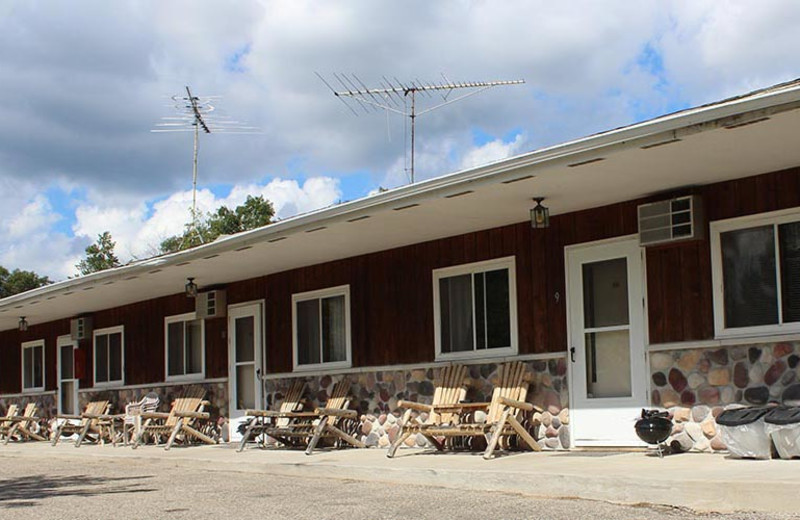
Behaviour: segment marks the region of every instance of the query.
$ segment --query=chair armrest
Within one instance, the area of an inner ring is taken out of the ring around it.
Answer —
[[[358,412],[354,410],[350,410],[334,408],[316,408],[316,415],[326,416],[330,416],[350,418],[354,419],[358,417]]]
[[[97,417],[98,419],[105,420],[117,420],[125,418],[125,414],[105,414]]]
[[[143,419],[165,419],[169,417],[170,415],[169,413],[159,412],[146,412],[148,413],[143,413],[139,416]]]
[[[106,417],[106,414],[99,414],[81,413],[81,418],[93,419],[97,419],[101,418]]]
[[[400,400],[397,405],[398,407],[416,410],[422,412],[428,412],[430,413],[434,408],[430,405],[409,401]]]
[[[206,412],[186,411],[174,411],[174,415],[178,417],[189,418],[206,419],[210,419],[210,414]]]
[[[79,420],[83,418],[81,415],[57,415],[56,419],[68,419],[68,420],[72,419]]]
[[[511,399],[504,397],[499,398],[500,403],[510,407],[523,410],[528,411],[534,410],[534,405],[530,403],[520,401]]]
[[[36,417],[20,416],[15,415],[13,416],[4,416],[0,418],[0,422],[8,420],[16,422],[27,421],[34,421],[40,419]]]
[[[432,411],[436,413],[462,413],[466,411],[485,409],[488,409],[491,403],[487,402],[478,402],[474,403],[458,403],[437,405],[432,407]]]

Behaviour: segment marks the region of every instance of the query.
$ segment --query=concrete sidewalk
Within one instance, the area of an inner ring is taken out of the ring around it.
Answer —
[[[738,460],[717,454],[686,454],[669,456],[662,459],[642,452],[587,451],[502,454],[494,460],[484,461],[479,453],[434,453],[417,449],[401,449],[395,459],[387,459],[385,450],[376,449],[321,451],[309,457],[300,451],[250,448],[238,454],[232,445],[205,446],[174,448],[168,452],[159,447],[143,446],[138,449],[106,446],[84,446],[76,448],[68,442],[52,448],[47,442],[0,446],[0,457],[22,457],[31,459],[32,464],[50,458],[77,460],[86,459],[143,459],[207,471],[266,473],[278,475],[394,482],[470,490],[502,491],[549,498],[574,497],[627,504],[645,503],[684,507],[700,511],[730,511],[798,512],[798,490],[800,486],[800,461],[771,460],[767,461]]]

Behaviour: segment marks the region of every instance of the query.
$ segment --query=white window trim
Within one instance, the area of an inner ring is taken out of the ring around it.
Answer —
[[[39,393],[44,391],[46,386],[46,352],[44,339],[30,341],[21,343],[21,351],[22,355],[21,362],[21,373],[22,377],[20,382],[22,391],[23,394],[34,393]],[[34,348],[37,347],[42,347],[42,386],[25,388],[24,385],[25,374],[24,355],[25,350],[29,348]]]
[[[724,287],[722,275],[722,259],[720,235],[725,232],[767,225],[777,225],[800,220],[800,207],[791,209],[721,220],[710,223],[710,237],[713,305],[715,334],[716,338],[754,337],[779,334],[788,334],[800,332],[800,322],[747,327],[725,328],[724,297]]]
[[[490,260],[437,269],[433,270],[434,328],[435,350],[435,361],[466,360],[484,358],[494,358],[500,356],[514,356],[518,353],[517,308],[517,293],[515,267],[516,256],[510,256]],[[509,274],[509,295],[510,337],[511,343],[510,347],[498,348],[491,348],[462,352],[443,353],[441,342],[441,321],[439,283],[439,279],[461,275],[495,270],[507,267]]]
[[[94,388],[111,388],[120,386],[124,386],[125,376],[125,342],[124,325],[117,326],[94,330],[92,344],[93,349],[92,356],[92,379]],[[102,335],[110,335],[115,333],[120,333],[121,337],[121,375],[122,379],[118,380],[102,382],[97,382],[96,377],[96,337]]]
[[[171,376],[169,373],[169,339],[168,328],[171,323],[185,322],[197,320],[196,312],[191,312],[178,315],[168,316],[164,318],[164,342],[165,382],[185,382],[203,380],[205,379],[205,350],[206,346],[205,341],[205,320],[200,319],[201,331],[201,370],[197,373]]]
[[[324,289],[293,294],[292,297],[292,333],[293,355],[293,371],[299,372],[325,369],[350,368],[352,364],[351,323],[350,298],[350,285],[343,285]],[[346,357],[345,361],[333,362],[323,362],[312,364],[298,365],[297,322],[297,303],[309,300],[342,295],[345,297]]]

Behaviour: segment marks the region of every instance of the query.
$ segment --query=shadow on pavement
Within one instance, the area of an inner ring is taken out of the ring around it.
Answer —
[[[18,508],[35,506],[37,501],[50,498],[67,496],[90,497],[108,494],[141,493],[154,492],[155,488],[143,487],[144,483],[139,481],[154,478],[150,476],[118,477],[108,477],[104,478],[85,475],[61,475],[57,476],[37,475],[6,479],[0,479],[0,508]]]

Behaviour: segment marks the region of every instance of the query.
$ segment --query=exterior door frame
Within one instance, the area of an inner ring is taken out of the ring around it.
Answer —
[[[56,343],[57,357],[56,379],[57,383],[57,393],[56,397],[58,414],[61,415],[80,414],[80,406],[78,400],[79,379],[75,375],[75,356],[78,346],[78,342],[72,339],[70,335],[58,336]],[[73,379],[69,380],[63,380],[69,382],[73,382],[73,394],[72,396],[75,410],[68,411],[62,410],[62,390],[63,392],[62,381],[62,347],[69,347],[71,345],[73,349]]]
[[[635,412],[649,404],[649,389],[647,339],[646,274],[644,249],[639,245],[637,234],[622,237],[565,246],[565,263],[567,306],[568,369],[570,412],[572,445],[577,447],[586,446],[645,446],[635,435],[634,426]],[[583,322],[583,290],[581,285],[582,273],[576,273],[574,269],[584,264],[624,257],[628,259],[629,326],[631,350],[631,398],[605,398],[606,403],[597,402],[600,406],[587,406],[587,398],[578,395],[577,378],[585,378],[585,373],[578,370],[578,363],[571,361],[571,348],[575,347],[576,360],[585,355],[578,346],[584,343],[575,338],[576,318]],[[610,439],[601,440],[581,439],[581,422],[596,421],[593,415],[600,416],[608,409],[608,415],[622,417],[624,423],[613,426],[622,429],[619,435],[612,435]],[[586,259],[590,254],[594,258]]]
[[[254,315],[255,336],[254,355],[255,377],[254,387],[255,391],[254,402],[256,407],[263,407],[263,381],[262,377],[265,372],[265,357],[264,353],[265,339],[265,300],[262,299],[228,305],[227,318],[228,356],[229,360],[228,364],[229,420],[229,439],[234,442],[241,437],[237,429],[239,424],[244,418],[244,410],[236,409],[236,388],[237,380],[235,354],[235,338],[234,319]]]

